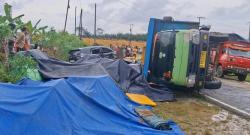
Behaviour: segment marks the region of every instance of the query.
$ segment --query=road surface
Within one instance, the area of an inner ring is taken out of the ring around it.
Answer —
[[[223,103],[232,107],[233,108],[237,109],[242,112],[244,113],[245,112],[248,116],[250,113],[250,83],[248,82],[240,82],[235,80],[221,79],[222,83],[222,87],[220,89],[214,90],[206,90],[208,89],[201,90],[201,94],[210,97],[216,101]]]

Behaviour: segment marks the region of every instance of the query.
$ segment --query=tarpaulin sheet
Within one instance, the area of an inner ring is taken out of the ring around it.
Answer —
[[[162,131],[151,128],[141,120],[134,110],[139,105],[129,100],[109,76],[99,76],[89,77],[76,77],[64,79],[58,79],[45,82],[34,81],[26,79],[23,80],[17,84],[7,84],[0,83],[0,134],[3,135],[115,135],[119,134],[138,135],[161,135],[165,134],[174,135],[180,135],[184,134],[178,126],[172,121],[168,121],[172,130]]]
[[[174,100],[174,96],[171,90],[167,89],[162,90],[150,87],[147,81],[141,72],[138,72],[134,67],[129,65],[123,60],[115,60],[104,58],[95,57],[95,56],[86,55],[74,63],[67,62],[48,57],[47,55],[43,53],[38,50],[30,50],[29,54],[34,57],[39,64],[39,71],[44,79],[55,79],[69,77],[93,76],[104,75],[109,75],[125,92],[140,94],[143,94],[149,97],[155,101],[170,101]]]

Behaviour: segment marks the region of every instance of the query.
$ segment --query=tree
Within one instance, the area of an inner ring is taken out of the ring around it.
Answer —
[[[97,28],[97,35],[100,36],[104,34],[104,30],[101,28]]]
[[[28,30],[32,37],[32,35],[33,35],[42,34],[40,33],[45,33],[45,31],[48,27],[49,26],[38,27],[38,25],[41,21],[41,19],[40,19],[35,23],[34,27],[31,21],[29,21],[24,25]]]
[[[12,17],[12,6],[7,3],[5,3],[4,8],[5,16],[2,16],[3,20],[4,18],[5,20],[8,24],[8,25],[13,26],[15,27],[12,27],[13,31],[13,33],[15,32],[23,26],[24,24],[21,19],[24,15],[24,14],[19,15],[16,17]]]

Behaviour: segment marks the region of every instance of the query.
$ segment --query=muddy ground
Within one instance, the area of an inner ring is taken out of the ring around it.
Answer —
[[[250,135],[250,121],[244,119],[226,111],[219,107],[215,105],[211,104],[207,102],[203,99],[199,97],[195,96],[189,96],[185,97],[178,98],[176,102],[159,102],[157,107],[154,108],[155,113],[162,117],[166,119],[171,119],[178,123],[183,130],[184,130],[187,135]]]

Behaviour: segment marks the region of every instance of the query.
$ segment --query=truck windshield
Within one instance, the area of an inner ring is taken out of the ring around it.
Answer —
[[[243,57],[250,58],[250,51],[241,50],[235,49],[233,49],[229,48],[228,51],[229,55],[238,56]]]

